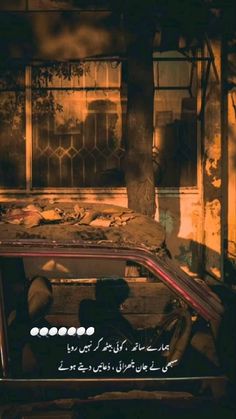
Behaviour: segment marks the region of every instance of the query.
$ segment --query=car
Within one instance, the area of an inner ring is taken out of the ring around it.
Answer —
[[[91,397],[112,397],[120,391],[124,398],[136,391],[144,395],[154,393],[160,397],[227,397],[235,383],[235,318],[232,314],[235,308],[235,293],[217,281],[209,283],[199,278],[190,276],[179,267],[172,257],[165,243],[165,233],[160,224],[149,217],[136,213],[130,209],[112,205],[85,202],[52,204],[35,202],[27,205],[22,204],[1,205],[0,240],[1,272],[0,304],[0,346],[2,375],[0,379],[2,403],[17,402],[23,398],[27,404],[35,396],[42,402],[60,397],[87,400]]]

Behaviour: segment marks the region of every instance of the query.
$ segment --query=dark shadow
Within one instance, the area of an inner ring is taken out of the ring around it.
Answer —
[[[203,250],[200,245],[192,240],[179,237],[180,228],[183,221],[183,214],[181,214],[180,199],[185,197],[181,194],[180,187],[194,187],[197,183],[197,118],[196,99],[193,97],[183,97],[181,100],[181,111],[180,118],[173,120],[173,112],[157,112],[156,117],[156,121],[159,132],[159,136],[160,150],[154,160],[155,174],[155,181],[157,188],[164,186],[175,190],[175,194],[159,194],[157,202],[159,217],[161,223],[167,232],[166,239],[166,243],[171,253],[178,261],[182,265],[187,265],[190,271],[197,272],[200,276],[202,273]]]
[[[44,340],[37,339],[37,341],[30,336],[30,329],[33,327],[39,327],[50,326],[45,318],[49,310],[53,300],[52,287],[49,280],[45,277],[36,276],[29,281],[25,275],[23,260],[22,258],[1,258],[1,268],[4,299],[5,317],[9,354],[11,376],[17,378],[21,377],[28,374],[30,370],[24,372],[24,368],[36,368],[37,373],[47,368],[47,356],[48,354],[49,366],[52,359],[53,347]]]
[[[18,125],[14,127],[14,113],[11,108],[11,115],[7,108],[16,106],[15,116],[16,118],[18,117],[17,112],[19,112],[19,108],[16,101],[14,101],[10,96],[8,101],[7,99],[0,103],[0,188],[25,188],[25,147],[24,128],[21,126],[24,125],[23,116],[19,116],[20,121]],[[10,118],[7,121],[6,118]]]
[[[81,325],[86,328],[92,325],[95,329],[97,334],[103,336],[108,337],[112,335],[124,336],[132,341],[137,337],[137,333],[130,323],[124,317],[121,312],[121,307],[129,295],[129,287],[126,281],[122,278],[112,279],[114,278],[105,278],[97,281],[95,291],[96,300],[86,299],[81,301],[79,309],[79,318]]]

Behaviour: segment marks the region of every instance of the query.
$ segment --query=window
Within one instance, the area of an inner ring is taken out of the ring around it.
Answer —
[[[23,67],[16,70],[14,67],[0,68],[0,186],[9,188],[14,187],[25,188],[25,94],[24,71]]]
[[[65,64],[43,67],[41,65],[32,67],[32,98],[33,108],[32,112],[33,130],[33,162],[32,183],[34,187],[75,187],[108,186],[110,181],[113,186],[122,184],[121,173],[121,160],[123,153],[121,138],[120,74],[120,65],[116,62],[92,62],[81,64]],[[110,178],[113,174],[113,183]]]
[[[207,322],[169,287],[165,283],[161,277],[157,277],[139,264],[125,259],[100,258],[82,257],[42,256],[1,258],[2,287],[5,307],[4,318],[6,322],[11,378],[18,378],[109,378],[137,378],[194,377],[216,375],[220,373],[214,340]]]
[[[110,60],[56,63],[38,62],[26,67],[17,65],[0,69],[0,114],[1,118],[0,149],[1,154],[0,187],[10,189],[18,188],[30,190],[37,188],[61,188],[112,187],[125,186],[123,167],[124,149],[122,134],[124,123],[124,104],[127,99],[121,97],[121,62]],[[196,108],[197,86],[197,75],[196,64],[185,59],[183,55],[177,52],[154,54],[154,78],[155,82],[153,159],[156,186],[173,187],[197,185],[197,115]]]
[[[156,185],[166,187],[193,186],[197,186],[197,63],[189,61],[179,52],[175,51],[154,53],[154,80],[155,86],[154,109],[154,149],[155,175]]]

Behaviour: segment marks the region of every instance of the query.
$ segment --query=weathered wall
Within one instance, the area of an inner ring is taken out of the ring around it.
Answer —
[[[227,252],[227,257],[226,276],[227,282],[234,283],[235,285],[236,279],[236,274],[235,276],[236,268],[236,93],[235,88],[228,93],[228,161],[228,210],[227,237],[228,241]],[[231,59],[235,64],[236,60],[236,54],[232,54]],[[235,74],[230,81],[236,83],[236,71]],[[235,72],[235,66],[234,69]]]
[[[157,196],[158,209],[155,217],[161,222],[166,232],[166,241],[167,245],[170,250],[172,255],[187,272],[197,273],[201,274],[202,268],[202,254],[203,232],[202,225],[203,221],[202,216],[202,209],[200,195],[199,191],[189,191],[184,189],[180,192],[171,194],[159,193]]]
[[[203,165],[204,224],[204,244],[205,270],[211,275],[220,278],[220,272],[221,260],[220,256],[221,250],[221,200],[222,196],[221,185],[221,85],[220,81],[221,73],[221,64],[220,60],[221,54],[221,46],[220,41],[212,41],[211,44],[215,60],[215,66],[219,79],[218,81],[212,68],[210,72],[209,81],[206,93],[205,114],[204,113]]]

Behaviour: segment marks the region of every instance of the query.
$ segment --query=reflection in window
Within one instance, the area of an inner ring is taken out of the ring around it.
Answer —
[[[184,59],[183,55],[174,51],[166,53],[155,53],[154,72],[155,89],[154,108],[154,156],[155,178],[157,186],[175,187],[182,186],[196,186],[197,182],[197,111],[196,107],[197,101],[197,71],[196,64],[186,61],[161,61],[170,57],[177,59]]]
[[[19,64],[5,68],[0,67],[0,187],[7,188],[25,187],[26,157],[26,141],[31,146],[30,132],[32,127],[32,153],[27,154],[27,165],[32,167],[32,187],[108,187],[125,186],[123,166],[124,148],[122,133],[125,128],[125,118],[126,98],[121,98],[121,63],[117,61],[88,61],[75,63],[40,63],[32,65],[27,74],[32,74],[27,97],[28,109],[32,109],[32,119],[28,123],[28,134],[26,139],[25,126],[25,113],[26,109],[25,92],[25,67]],[[154,77],[155,85],[154,108],[154,155],[153,159],[156,185],[165,187],[196,186],[197,182],[197,114],[196,110],[197,92],[197,64],[186,60],[180,52],[154,53]],[[169,61],[169,56],[176,60]]]
[[[33,67],[33,186],[53,187],[114,186],[122,186],[124,182],[124,177],[121,170],[121,161],[123,153],[121,141],[121,118],[119,66],[115,63],[92,62],[83,64],[66,64],[48,67]]]
[[[25,186],[25,104],[24,81],[24,72],[23,68],[21,69],[8,68],[0,67],[0,157],[0,187],[7,187],[12,188]]]

